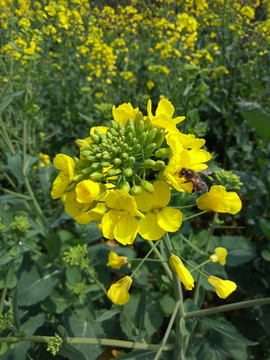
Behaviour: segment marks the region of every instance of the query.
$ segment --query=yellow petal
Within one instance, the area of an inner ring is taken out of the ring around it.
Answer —
[[[181,211],[177,209],[166,207],[165,206],[158,214],[158,225],[163,229],[166,231],[171,232],[176,232],[180,227],[182,223],[183,215]]]
[[[222,247],[218,247],[216,248],[215,249],[215,253],[210,256],[211,261],[214,262],[218,262],[222,265],[226,265],[227,249]]]
[[[69,215],[73,217],[79,216],[80,215],[86,211],[89,208],[90,204],[83,204],[76,201],[76,193],[74,189],[73,191],[67,192],[65,198],[65,212]]]
[[[227,298],[232,292],[236,290],[237,286],[235,283],[229,280],[223,280],[219,278],[214,276],[210,276],[208,279],[209,284],[215,287],[216,292],[219,297],[223,299]]]
[[[241,201],[237,193],[233,192],[227,192],[225,187],[220,185],[211,187],[209,192],[204,194],[197,199],[196,203],[199,209],[209,211],[213,211],[222,213],[226,213],[235,214],[240,211],[242,206]]]
[[[145,218],[139,220],[139,232],[142,237],[146,240],[157,240],[161,238],[164,234],[166,232],[158,225],[157,220],[157,215],[153,213],[149,213],[145,215]]]
[[[154,191],[153,195],[144,191],[140,194],[134,197],[137,204],[138,209],[143,210],[141,211],[149,212],[151,209],[160,207],[160,208],[164,207],[169,203],[171,195],[171,192],[169,187],[168,184],[161,180],[160,180],[153,182]]]
[[[89,203],[95,200],[99,197],[100,192],[100,188],[99,184],[89,179],[90,180],[84,180],[78,183],[75,190],[76,190],[77,198],[76,200],[81,203]]]
[[[104,214],[104,215],[102,219],[102,231],[105,238],[112,240],[115,238],[114,233],[114,228],[118,220],[119,215],[118,211],[114,210],[111,210]]]
[[[107,207],[113,209],[119,210],[122,211],[126,211],[130,213],[131,215],[135,216],[139,216],[143,217],[144,215],[137,209],[137,205],[134,199],[130,194],[123,190],[115,190],[110,192],[109,192],[104,199]]]
[[[108,263],[106,265],[116,269],[120,269],[124,264],[127,264],[127,257],[123,256],[119,256],[119,255],[112,251],[110,251],[108,257]]]
[[[130,296],[128,292],[131,286],[132,282],[132,278],[129,276],[125,276],[125,277],[121,279],[115,283],[111,285],[108,291],[108,296],[111,301],[118,305],[122,305],[129,301]]]
[[[104,203],[98,203],[98,205],[89,211],[84,212],[84,213],[74,217],[75,221],[76,221],[81,224],[87,224],[90,222],[100,222],[102,219],[104,212],[105,214],[106,208],[106,207]]]
[[[59,174],[54,181],[53,184],[51,192],[51,197],[54,199],[56,199],[62,196],[62,195],[65,191],[67,187],[70,182],[70,178],[63,173],[65,172],[60,172]]]
[[[124,103],[117,107],[113,106],[112,112],[113,114],[114,120],[119,123],[121,123],[125,125],[128,120],[130,119],[135,120],[136,117],[139,112],[139,108],[135,108],[135,110],[130,103]]]
[[[69,176],[70,180],[73,179],[74,173],[75,164],[73,159],[70,157],[64,154],[57,154],[54,159],[53,162],[53,163],[55,167],[56,168],[63,171],[66,176]]]
[[[170,256],[169,261],[170,265],[172,269],[178,276],[180,280],[184,285],[187,290],[192,290],[194,287],[194,280],[191,274],[187,268],[183,265],[183,263],[179,257],[173,254],[173,255]]]
[[[114,229],[114,236],[117,241],[124,245],[129,245],[133,243],[137,235],[139,227],[139,222],[132,216],[128,214],[127,215],[123,215],[119,217]]]

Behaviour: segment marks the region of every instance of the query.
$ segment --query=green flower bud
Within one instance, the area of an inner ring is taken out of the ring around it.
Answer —
[[[107,132],[108,134],[108,132],[112,134],[114,136],[118,136],[118,129],[110,128]]]
[[[143,164],[144,168],[145,168],[149,169],[154,167],[155,165],[155,161],[151,159],[146,159]]]
[[[108,138],[107,140],[107,144],[110,145],[112,145],[112,138]],[[112,137],[113,137],[113,136],[112,135]]]
[[[78,168],[83,168],[91,166],[92,162],[91,164],[91,161],[87,160],[77,160],[75,163],[75,167]]]
[[[96,129],[95,128],[94,133],[100,137],[102,139],[106,139],[106,135],[99,130],[100,129]]]
[[[126,136],[130,134],[134,136],[135,132],[134,124],[133,126],[127,126],[126,124],[125,134]]]
[[[144,148],[144,152],[147,156],[148,155],[152,154],[156,147],[156,144],[154,143],[150,143],[152,144],[147,145],[145,149]]]
[[[89,178],[94,181],[98,181],[102,179],[103,177],[104,179],[104,174],[99,172],[95,172],[91,174],[90,174]]]
[[[134,171],[130,168],[126,168],[126,170],[125,168],[123,172],[124,176],[128,177],[132,176],[133,172]]]
[[[133,127],[134,129],[134,121],[132,119],[128,119],[128,121],[127,121],[125,126],[127,130],[128,127]]]
[[[84,150],[86,151],[81,151],[81,155],[85,157],[88,157],[86,156],[92,155],[92,151],[88,151]]]
[[[152,170],[157,171],[159,171],[164,168],[166,164],[165,163],[164,161],[158,160],[157,160],[152,168]]]
[[[99,144],[101,141],[101,139],[98,135],[94,134],[90,134],[90,137],[94,143]]]
[[[159,158],[168,156],[171,152],[171,149],[169,148],[163,148],[156,150],[154,156],[155,154],[155,157]]]
[[[117,130],[118,130],[118,123],[113,120],[111,120],[109,125],[110,129],[107,131],[111,131],[112,129]]]
[[[153,128],[148,132],[147,137],[147,143],[152,143],[152,142],[156,136],[157,132],[158,132],[157,128]]]
[[[143,133],[138,136],[138,140],[139,144],[144,145],[146,142],[147,144],[147,133],[145,132]]]
[[[115,158],[112,162],[114,165],[119,166],[122,162],[123,161],[119,158]]]
[[[96,155],[96,159],[99,160],[101,160],[102,156],[102,153],[97,153]]]
[[[111,164],[109,162],[103,161],[102,163],[101,161],[101,165],[102,169],[104,167],[109,167]]]
[[[98,170],[102,168],[102,165],[98,162],[94,163],[93,163],[90,168],[93,170],[91,171],[95,171]]]
[[[134,138],[134,134],[129,132],[126,136],[126,142],[130,144],[132,144]]]
[[[125,190],[127,192],[131,191],[130,190],[130,184],[126,181],[122,183],[121,182],[120,188],[121,190]]]
[[[104,151],[102,158],[104,161],[109,160],[111,160],[111,155],[109,153],[105,152]]]
[[[118,125],[119,131],[124,130],[125,130],[125,125],[121,123],[118,123]]]
[[[139,144],[137,144],[133,146],[132,149],[132,154],[134,154],[134,155],[138,153],[141,153],[142,149],[141,145]]]
[[[80,147],[80,152],[85,151],[91,151],[92,149],[93,148],[89,147],[83,146],[85,147]]]
[[[136,158],[134,156],[130,156],[126,161],[127,166],[131,166],[136,162]]]
[[[112,136],[112,133],[108,130],[106,133],[107,140],[112,138],[113,134]]]
[[[136,127],[136,131],[137,135],[141,135],[139,134],[143,133],[144,129],[144,121],[142,120],[140,121],[139,121]]]
[[[118,137],[123,137],[125,133],[125,130],[124,129],[120,129],[118,133]]]
[[[128,144],[124,143],[122,143],[121,147],[122,151],[127,151],[129,148]]]
[[[107,174],[107,176],[111,177],[109,176],[113,176],[117,175],[118,172],[117,169],[111,168],[112,169],[108,169]]]
[[[163,143],[165,138],[165,131],[163,129],[159,129],[156,135],[155,139],[153,139],[156,144],[156,147],[160,147]]]
[[[135,196],[140,194],[142,192],[142,188],[139,186],[135,185],[129,190],[131,191],[129,191],[131,195]]]
[[[121,154],[121,158],[123,159],[127,159],[129,157],[128,153],[124,152]]]
[[[152,184],[152,183],[149,182],[145,180],[144,179],[141,183],[141,186],[143,190],[149,193],[153,194],[154,192],[154,188]]]
[[[94,156],[87,156],[87,159],[91,164],[96,161],[96,157]]]
[[[81,172],[83,174],[87,175],[91,174],[94,170],[90,167],[86,167],[88,168],[84,168]]]

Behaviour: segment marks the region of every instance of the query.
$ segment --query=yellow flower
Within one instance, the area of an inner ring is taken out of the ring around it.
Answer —
[[[192,149],[190,150],[181,148],[179,144],[179,151],[176,153],[177,149],[176,145],[180,143],[176,142],[175,145],[175,150],[172,144],[168,144],[172,147],[174,153],[165,169],[163,174],[164,176],[176,190],[181,192],[186,191],[192,193],[193,189],[193,185],[191,182],[187,182],[185,178],[179,176],[179,171],[183,168],[189,169],[197,172],[206,169],[208,165],[204,164],[211,158],[211,154],[202,149]]]
[[[108,263],[106,265],[111,267],[115,269],[119,269],[125,264],[127,264],[127,257],[123,256],[119,256],[119,255],[112,251],[110,251],[109,254],[108,259]]]
[[[87,224],[90,222],[100,222],[102,219],[104,212],[105,214],[106,208],[106,207],[104,203],[98,203],[97,206],[76,216],[74,216],[74,220],[81,224]]]
[[[74,175],[74,171],[75,165],[74,160],[70,157],[64,154],[57,154],[54,159],[53,162],[53,163],[55,167],[56,168],[63,171],[64,174],[69,177],[70,180],[72,180]]]
[[[111,285],[108,291],[108,296],[111,301],[118,305],[122,305],[129,301],[130,296],[128,292],[131,286],[133,280],[130,276],[126,276],[121,279],[115,283]]]
[[[107,213],[105,213],[102,219],[102,231],[104,236],[109,239],[115,239],[124,245],[132,244],[136,237],[138,232],[139,226],[139,222],[135,218],[135,216],[145,217],[140,211],[138,211],[136,203],[134,199],[130,194],[123,190],[115,190],[108,193],[105,198],[105,202],[106,206],[110,209]]]
[[[174,107],[171,102],[166,99],[161,99],[158,104],[155,117],[152,113],[152,103],[150,99],[149,100],[147,106],[148,117],[150,120],[153,126],[157,128],[164,128],[166,132],[167,131],[171,132],[175,132],[177,131],[176,124],[177,124],[185,119],[185,117],[183,116],[177,117],[173,119],[172,117],[174,113]]]
[[[112,111],[114,119],[116,122],[121,123],[125,125],[128,120],[130,119],[135,120],[137,115],[139,112],[139,108],[135,108],[135,110],[130,103],[124,103],[117,107],[117,109],[114,105]]]
[[[209,276],[208,281],[208,283],[214,287],[218,296],[223,299],[227,298],[232,292],[236,290],[237,286],[233,281],[227,280],[223,280],[217,277],[213,276]]]
[[[187,290],[192,290],[194,287],[194,280],[191,274],[187,268],[186,268],[181,260],[178,256],[173,254],[173,255],[170,256],[169,261],[170,265],[173,270],[178,276],[181,281],[184,285]]]
[[[90,203],[100,198],[101,196],[105,194],[105,192],[101,184],[95,182],[89,179],[90,180],[84,180],[78,183],[76,186],[75,190],[77,195],[76,200],[81,203]]]
[[[226,265],[227,249],[222,247],[218,247],[216,248],[215,249],[215,253],[210,256],[211,261],[214,262],[218,262],[222,265]]]
[[[56,199],[62,196],[64,193],[67,187],[70,182],[70,178],[63,173],[65,172],[61,172],[56,178],[53,183],[52,189],[51,192],[51,197],[54,199]]]
[[[227,192],[225,187],[220,185],[216,185],[211,187],[209,192],[202,195],[196,201],[197,207],[202,210],[219,212],[224,213],[236,214],[241,210],[242,206],[241,200],[236,192]]]
[[[169,186],[163,181],[159,180],[153,184],[154,190],[153,194],[148,193],[144,191],[140,194],[135,197],[136,202],[139,210],[146,212],[145,217],[139,220],[139,232],[142,237],[147,240],[157,240],[161,238],[166,231],[173,232],[177,231],[181,225],[183,216],[182,212],[177,209],[166,207],[170,200],[171,194]]]

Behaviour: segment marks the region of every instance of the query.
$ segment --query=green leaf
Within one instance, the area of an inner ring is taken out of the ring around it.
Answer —
[[[15,97],[22,95],[24,92],[24,90],[16,92],[15,92],[11,94],[4,97],[3,98],[0,104],[0,113],[8,107]]]
[[[242,108],[240,111],[241,114],[246,121],[256,130],[259,135],[265,139],[270,139],[270,115],[262,109],[260,105],[257,103],[248,102],[244,102],[240,104]]]
[[[182,317],[181,316],[179,327],[180,325],[180,331],[183,336],[188,335],[189,333],[188,328],[187,330],[185,319]]]
[[[146,292],[144,288],[142,292],[141,292],[139,301],[137,309],[135,316],[135,325],[138,329],[142,329],[144,324],[145,315],[146,309]]]
[[[198,321],[202,323],[224,335],[238,342],[249,346],[258,344],[258,342],[254,342],[249,340],[245,338],[234,330],[233,328],[222,322],[213,319],[207,318],[203,318],[205,319],[198,318]]]
[[[116,315],[119,314],[119,311],[110,310],[106,310],[102,315],[98,316],[95,320],[95,322],[102,322],[110,319]]]
[[[20,306],[29,305],[35,304],[44,299],[51,293],[59,278],[60,272],[59,270],[43,269],[34,264],[29,271],[24,272],[19,280],[17,289],[18,293],[18,302]]]
[[[60,348],[61,349],[57,352],[61,355],[66,358],[70,360],[85,360],[87,359],[76,347],[71,344],[64,341],[64,342]]]
[[[139,350],[135,350],[116,358],[118,359],[116,360],[152,360],[156,352],[155,351]]]
[[[23,172],[22,159],[21,154],[16,154],[12,156],[9,156],[8,159],[8,166],[13,175],[14,175],[20,184],[24,182],[25,177]]]
[[[267,238],[269,241],[270,239],[270,221],[263,218],[260,218],[259,223],[261,229],[263,233]]]

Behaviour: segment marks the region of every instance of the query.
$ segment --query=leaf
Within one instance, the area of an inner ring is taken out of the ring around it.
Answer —
[[[144,322],[145,318],[146,306],[146,292],[144,288],[140,295],[140,298],[138,304],[137,310],[135,316],[135,326],[139,329],[143,329]]]
[[[118,312],[120,311],[108,310],[106,311],[102,314],[102,315],[95,319],[95,322],[102,322],[110,319],[116,315],[120,313]]]
[[[189,333],[188,328],[187,330],[185,319],[182,317],[181,316],[179,327],[180,325],[180,331],[183,336],[188,335]]]
[[[222,322],[213,319],[207,318],[203,318],[205,319],[198,318],[198,321],[206,325],[224,335],[238,342],[249,346],[258,344],[258,342],[254,342],[247,339],[238,333],[232,328],[226,324]]]
[[[119,357],[117,357],[117,360],[151,360],[153,359],[153,355],[157,352],[156,351],[142,350],[135,350]]]
[[[260,105],[258,103],[252,102],[241,102],[240,105],[240,112],[244,119],[256,130],[259,135],[265,139],[270,139],[270,115],[262,109]]]
[[[16,92],[15,92],[11,94],[4,97],[3,98],[0,104],[0,113],[8,107],[15,97],[17,97],[23,94],[24,92],[24,90]]]
[[[57,352],[61,355],[70,360],[85,360],[87,359],[76,347],[71,344],[64,341],[64,342],[60,348],[61,349]]]
[[[260,218],[259,223],[261,229],[263,233],[267,238],[269,241],[270,239],[270,221],[263,218]]]
[[[19,280],[17,289],[18,293],[18,302],[20,306],[29,305],[33,305],[46,298],[51,293],[59,278],[60,272],[59,270],[54,270],[46,269],[44,270],[39,268],[34,264],[29,271],[24,272]]]
[[[20,184],[24,182],[24,178],[25,178],[23,171],[22,160],[21,154],[16,154],[12,156],[9,156],[8,159],[8,167],[9,169],[16,178]]]

